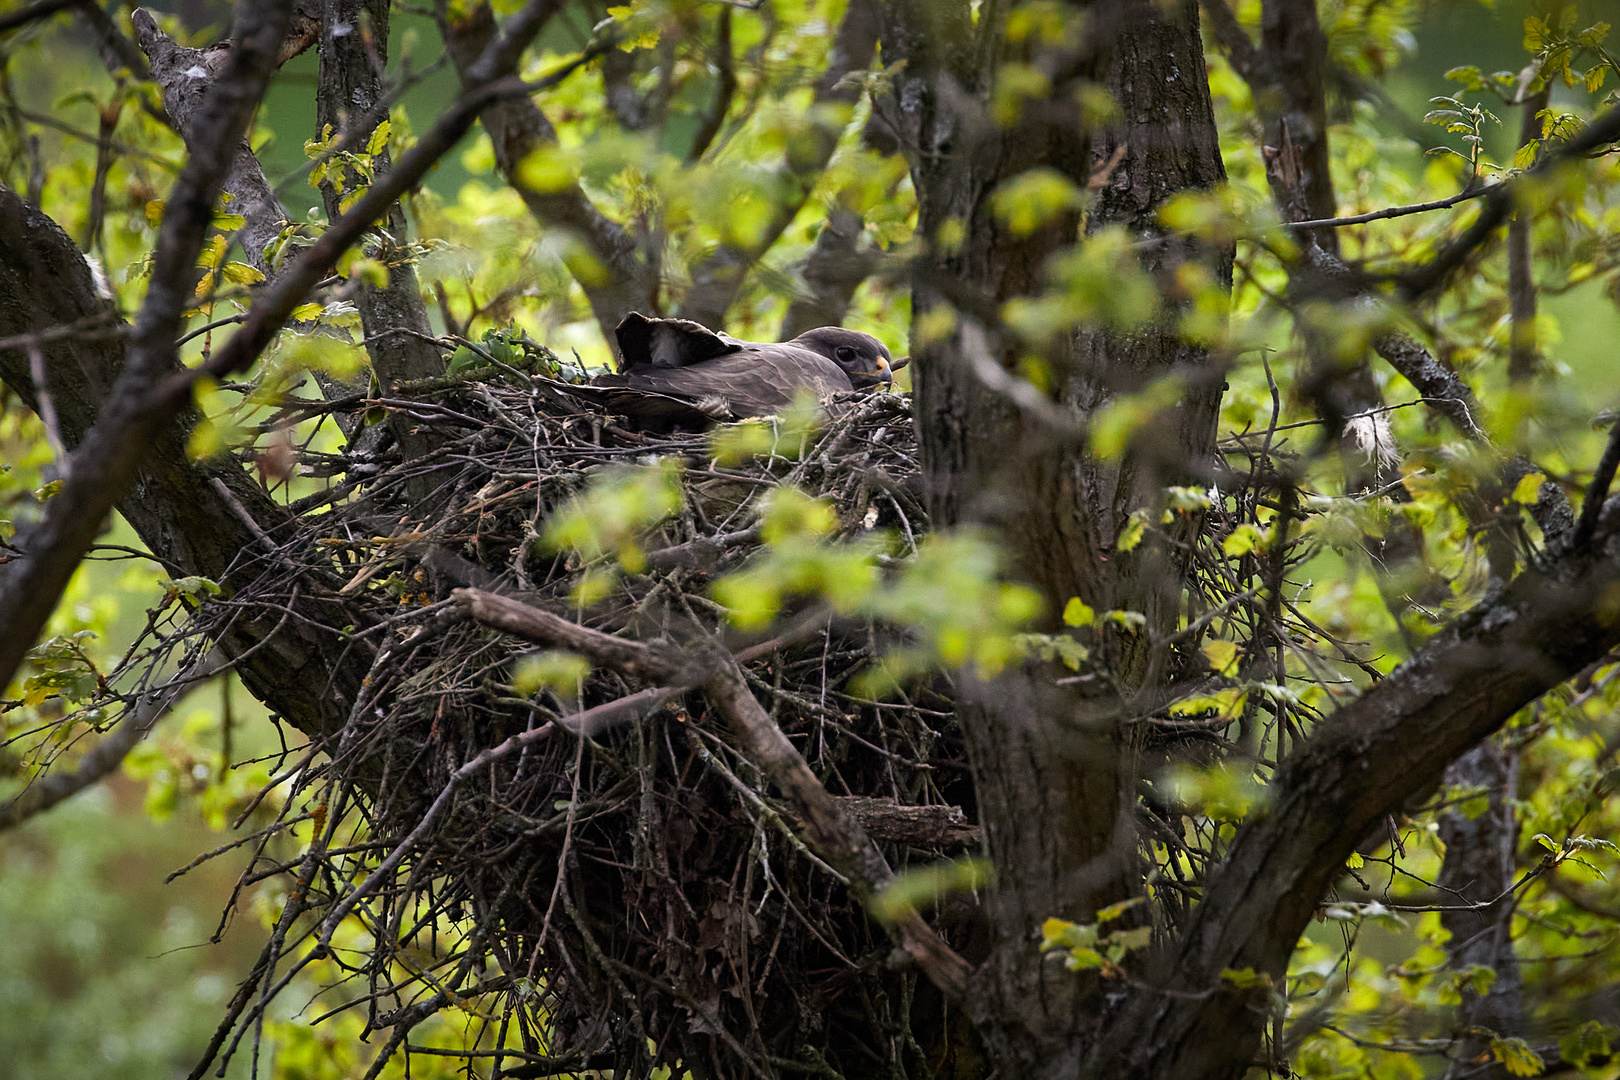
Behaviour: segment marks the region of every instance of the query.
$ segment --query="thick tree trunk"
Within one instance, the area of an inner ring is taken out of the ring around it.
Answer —
[[[1209,256],[1160,232],[1156,209],[1178,190],[1211,187],[1223,178],[1195,10],[1184,5],[1167,13],[1147,1],[1088,8],[1088,40],[1106,41],[1105,51],[1040,56],[1033,60],[1054,77],[1051,101],[1088,79],[1104,84],[1121,107],[1118,124],[1091,137],[1079,123],[1031,108],[1016,126],[1001,128],[966,101],[987,102],[994,76],[981,58],[998,50],[995,26],[969,27],[961,10],[899,6],[885,31],[883,64],[907,60],[892,103],[914,153],[921,237],[966,227],[961,246],[940,251],[914,277],[915,409],[936,524],[979,524],[996,529],[1015,575],[1039,588],[1054,613],[1073,595],[1097,609],[1140,611],[1146,627],[1108,632],[1094,642],[1130,697],[1161,677],[1146,642],[1175,628],[1185,563],[1154,542],[1124,553],[1116,545],[1130,512],[1158,501],[1163,486],[1197,477],[1213,449],[1220,385],[1206,352],[1179,339],[1169,318],[1129,334],[1083,333],[1050,357],[1058,390],[1050,409],[1021,403],[1000,389],[1024,348],[997,324],[1002,302],[1041,290],[1046,259],[1081,238],[1079,215],[1068,215],[1024,237],[1013,235],[993,214],[989,197],[999,184],[1034,167],[1055,169],[1082,190],[1105,161],[1113,168],[1090,210],[1089,228],[1118,224],[1153,240],[1145,269],[1170,274],[1185,259]],[[1049,916],[1081,921],[1141,888],[1131,808],[1134,802],[1133,756],[1120,723],[1130,702],[1110,693],[1092,700],[1056,688],[1033,672],[1018,672],[970,687],[959,712],[969,741],[981,817],[998,882],[987,903],[994,947],[978,977],[977,1019],[1003,1076],[1072,1075],[1101,1013],[1101,985],[1040,957],[1039,926]],[[1152,428],[1173,436],[1141,439],[1116,461],[1092,458],[1080,436],[1086,416],[1172,372],[1185,381],[1181,401]],[[915,327],[945,304],[955,310],[955,330],[931,343]],[[1214,273],[1229,281],[1230,255],[1214,255]]]

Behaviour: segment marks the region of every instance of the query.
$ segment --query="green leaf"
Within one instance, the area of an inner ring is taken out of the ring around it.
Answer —
[[[1140,544],[1145,535],[1146,521],[1146,513],[1142,510],[1134,511],[1122,529],[1116,541],[1116,550],[1123,552],[1129,552]]]
[[[1228,557],[1239,557],[1257,551],[1264,551],[1266,536],[1256,525],[1245,523],[1236,527],[1222,542],[1222,550]]]
[[[1211,667],[1216,673],[1226,677],[1235,677],[1242,649],[1235,643],[1223,640],[1212,640],[1205,643],[1202,650]]]
[[[1539,472],[1532,472],[1524,476],[1516,483],[1511,497],[1514,502],[1525,505],[1534,505],[1540,502],[1540,488],[1546,481],[1545,475]]]
[[[386,148],[392,127],[391,121],[385,119],[375,127],[369,138],[366,147],[366,153],[373,156],[378,155]]]
[[[990,864],[984,859],[967,858],[908,869],[902,872],[876,896],[872,910],[881,920],[892,921],[913,910],[934,905],[947,894],[954,891],[973,891],[987,886],[991,878]]]
[[[1231,984],[1239,989],[1250,989],[1260,987],[1270,988],[1274,983],[1269,973],[1257,972],[1250,966],[1240,969],[1225,968],[1220,973],[1220,979]]]
[[[389,280],[389,271],[383,263],[375,259],[363,258],[354,260],[348,269],[348,277],[357,278],[362,282],[374,288],[386,288]]]
[[[1108,967],[1108,962],[1102,954],[1091,948],[1085,947],[1078,947],[1070,950],[1065,962],[1068,969],[1072,971],[1084,970]]]
[[[1559,1052],[1564,1061],[1580,1069],[1592,1064],[1600,1064],[1610,1059],[1614,1038],[1620,1034],[1620,1030],[1596,1020],[1591,1020],[1563,1036],[1559,1042]]]
[[[1107,948],[1106,954],[1110,960],[1117,961],[1130,952],[1151,945],[1153,934],[1153,925],[1145,925],[1127,930],[1117,931],[1102,939]]]
[[[1092,625],[1095,620],[1094,610],[1077,597],[1072,597],[1067,601],[1062,614],[1062,619],[1065,625],[1077,628]]]
[[[1138,896],[1108,906],[1098,911],[1096,915],[1096,923],[1101,924],[1118,918],[1144,902],[1146,898]]]
[[[1541,1058],[1523,1038],[1514,1037],[1505,1039],[1492,1039],[1490,1046],[1491,1053],[1494,1059],[1502,1064],[1509,1073],[1515,1076],[1531,1077],[1538,1076],[1544,1071],[1545,1065]]]
[[[188,576],[177,579],[167,579],[161,583],[166,591],[196,601],[200,601],[210,596],[222,595],[222,587],[212,579],[202,576]]]
[[[580,683],[590,672],[590,664],[585,658],[571,652],[549,650],[520,657],[514,668],[512,685],[520,696],[530,697],[545,688],[561,694],[573,694]]]
[[[1061,215],[1076,210],[1084,204],[1085,192],[1055,169],[1038,168],[1030,170],[1003,183],[992,196],[992,206],[996,214],[1015,236],[1027,235],[1051,223]]]
[[[255,267],[235,261],[226,263],[222,271],[222,277],[228,282],[248,285],[262,283],[265,279],[265,275]]]
[[[1049,918],[1042,923],[1043,940],[1041,946],[1043,951],[1059,948],[1069,948],[1088,945],[1096,941],[1096,924],[1079,924],[1055,918]]]

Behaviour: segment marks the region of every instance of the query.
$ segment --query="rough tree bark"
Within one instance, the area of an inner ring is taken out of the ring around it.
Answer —
[[[231,161],[270,77],[292,15],[291,3],[243,7],[225,69],[202,103],[196,129],[209,152],[189,157],[169,198],[154,257],[151,284],[130,336],[125,362],[105,400],[107,406],[70,460],[71,472],[37,524],[18,540],[26,556],[9,566],[0,583],[0,681],[9,682],[23,656],[37,638],[76,566],[99,532],[104,517],[137,474],[144,450],[176,410],[150,407],[147,395],[178,365],[176,339],[197,275],[194,267]]]
[[[947,8],[914,0],[885,9],[884,62],[906,59],[889,106],[912,152],[925,238],[958,221],[962,245],[937,250],[917,267],[915,311],[955,306],[956,329],[918,349],[917,410],[938,520],[1001,527],[1015,572],[1059,604],[1068,596],[1145,613],[1148,631],[1095,642],[1124,677],[1124,698],[1084,698],[1044,688],[1037,672],[969,688],[962,715],[971,744],[982,820],[1000,881],[988,900],[993,956],[973,977],[976,1014],[1001,1076],[1236,1079],[1254,1063],[1270,991],[1221,978],[1223,970],[1248,968],[1276,983],[1321,897],[1366,835],[1526,704],[1620,643],[1620,628],[1599,600],[1620,588],[1620,512],[1599,516],[1608,481],[1593,490],[1582,525],[1555,539],[1542,559],[1449,627],[1382,682],[1320,723],[1275,775],[1271,802],[1242,824],[1224,862],[1210,873],[1202,901],[1120,980],[1107,986],[1043,962],[1033,932],[1047,916],[1081,919],[1138,888],[1131,821],[1133,751],[1120,722],[1162,675],[1147,642],[1176,619],[1177,559],[1151,544],[1124,559],[1115,542],[1123,519],[1165,483],[1193,474],[1210,445],[1218,371],[1206,356],[1157,326],[1128,337],[1085,335],[1055,355],[1059,408],[1038,408],[1007,369],[1016,355],[999,322],[999,302],[1036,290],[1045,258],[1083,235],[1078,214],[1024,237],[1006,234],[987,202],[997,184],[1035,165],[1055,167],[1079,187],[1123,149],[1087,225],[1117,222],[1150,236],[1148,269],[1166,270],[1181,258],[1225,258],[1152,235],[1152,210],[1172,191],[1215,183],[1220,176],[1195,13],[1143,0],[1076,8],[1094,21],[1086,40],[1117,43],[1099,52],[1061,48],[1036,56],[1058,88],[1094,80],[1112,89],[1124,111],[1117,127],[1089,134],[1068,115],[1033,112],[1009,130],[993,125],[984,107],[1001,44],[993,10],[976,29],[965,2]],[[129,359],[118,336],[44,334],[61,325],[118,328],[70,238],[8,191],[0,190],[0,335],[35,334],[48,360],[49,386],[34,386],[24,350],[0,350],[0,376],[35,408],[48,389],[67,444],[81,448],[124,363],[151,377],[173,372],[174,319],[138,324]],[[187,572],[219,577],[264,572],[257,527],[274,533],[279,512],[235,465],[187,464],[182,447],[187,417],[170,414],[146,434],[136,484],[120,505],[155,554]],[[290,620],[242,671],[251,690],[312,733],[335,730],[358,686],[357,662],[305,620]],[[1076,436],[1087,411],[1172,371],[1187,380],[1167,444],[1138,443],[1114,464],[1088,458]],[[188,268],[204,226],[193,221],[195,238],[165,225],[166,260]],[[1416,289],[1468,256],[1456,245],[1411,280]],[[263,640],[279,623],[239,623],[239,641]],[[213,200],[197,197],[181,205],[204,223]],[[0,612],[16,602],[13,580],[0,577]],[[33,634],[9,625],[0,640]]]
[[[1515,876],[1518,830],[1512,806],[1517,763],[1494,741],[1482,742],[1445,769],[1445,785],[1487,801],[1482,812],[1465,805],[1451,809],[1440,819],[1440,838],[1446,849],[1438,884],[1450,907],[1441,913],[1441,925],[1452,935],[1448,947],[1450,965],[1463,972],[1479,965],[1493,970],[1496,977],[1484,995],[1465,988],[1457,1019],[1459,1045],[1447,1077],[1476,1076],[1499,1080],[1511,1075],[1499,1064],[1480,1073],[1474,1066],[1480,1054],[1489,1052],[1490,1037],[1479,1033],[1478,1028],[1500,1035],[1520,1035],[1524,1026],[1522,979],[1511,933],[1517,894],[1509,894]],[[1474,910],[1463,909],[1464,904],[1480,905]]]
[[[71,239],[51,220],[12,191],[0,188],[0,336],[39,334],[63,325],[89,327],[81,334],[42,340],[49,392],[66,446],[78,448],[95,422],[124,362],[125,343],[113,303],[99,295],[88,266]],[[192,464],[185,453],[187,435],[197,416],[189,409],[152,433],[137,456],[140,468],[117,508],[172,576],[201,575],[215,579],[229,592],[257,574],[278,572],[258,544],[254,525],[273,537],[289,517],[236,462],[222,457]],[[221,647],[229,655],[239,656],[266,639],[237,669],[248,691],[299,729],[315,735],[334,732],[344,720],[364,672],[354,670],[354,657],[343,663],[344,642],[313,624],[268,613],[238,621]],[[36,411],[39,401],[26,350],[0,349],[0,379]],[[345,613],[330,609],[321,616],[337,626],[354,621]],[[243,520],[215,482],[251,516],[252,524]]]
[[[1199,252],[1159,232],[1153,214],[1165,198],[1181,189],[1209,187],[1223,179],[1195,9],[1140,3],[1075,7],[1101,52],[1055,49],[1016,58],[1038,65],[1052,81],[1051,102],[1065,101],[1085,82],[1102,83],[1122,106],[1119,121],[1093,136],[1059,106],[1027,104],[1018,124],[999,129],[985,106],[1000,55],[1000,28],[985,18],[976,32],[965,5],[893,5],[883,34],[884,66],[906,61],[888,108],[908,145],[919,202],[919,236],[934,238],[953,221],[966,231],[959,248],[938,250],[913,277],[915,318],[947,302],[956,308],[956,330],[941,340],[923,344],[914,324],[915,408],[935,524],[985,524],[1001,532],[1014,574],[1039,587],[1054,612],[1075,595],[1095,608],[1141,611],[1147,632],[1119,632],[1098,642],[1129,692],[1150,687],[1148,635],[1171,631],[1179,612],[1180,564],[1155,544],[1124,553],[1115,544],[1131,511],[1154,502],[1164,484],[1189,481],[1213,448],[1220,383],[1205,352],[1180,340],[1166,322],[1127,335],[1083,334],[1052,358],[1066,429],[991,388],[1020,356],[1018,343],[996,325],[1001,302],[1040,290],[1045,258],[1080,238],[1078,213],[1019,238],[991,212],[989,197],[1000,183],[1036,166],[1054,168],[1083,190],[1100,164],[1120,153],[1088,219],[1091,229],[1117,223],[1154,240],[1146,269],[1163,273]],[[1135,791],[1120,698],[1085,698],[1016,674],[973,688],[959,709],[969,740],[981,816],[999,883],[987,900],[994,949],[979,975],[978,1020],[1003,1075],[1057,1076],[1073,1068],[1100,1014],[1100,986],[1043,961],[1037,948],[1041,921],[1052,916],[1079,921],[1139,889],[1130,807]],[[1094,410],[1171,372],[1187,380],[1181,402],[1155,428],[1177,433],[1162,444],[1143,439],[1115,463],[1092,459],[1074,433]],[[1214,271],[1229,280],[1230,254],[1213,253]]]

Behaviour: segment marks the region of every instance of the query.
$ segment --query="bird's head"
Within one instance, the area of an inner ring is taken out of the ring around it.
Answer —
[[[893,360],[887,348],[873,336],[839,327],[822,327],[805,332],[792,340],[792,344],[819,354],[836,363],[849,377],[853,386],[858,389],[879,386],[887,387],[893,380]]]

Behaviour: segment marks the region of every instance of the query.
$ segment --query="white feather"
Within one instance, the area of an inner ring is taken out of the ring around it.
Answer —
[[[1359,414],[1348,419],[1345,426],[1345,435],[1352,440],[1369,464],[1375,464],[1382,471],[1393,467],[1399,463],[1400,455],[1386,414],[1380,411]]]

